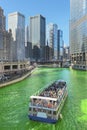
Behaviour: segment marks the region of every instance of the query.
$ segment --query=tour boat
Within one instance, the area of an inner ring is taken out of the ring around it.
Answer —
[[[63,106],[67,96],[68,95],[67,90],[67,86],[66,81],[62,80],[58,80],[56,81],[55,81],[50,84],[30,97],[29,106],[29,112],[28,116],[30,120],[33,120],[43,122],[52,123],[56,123],[61,116],[62,116],[61,114],[61,110]]]

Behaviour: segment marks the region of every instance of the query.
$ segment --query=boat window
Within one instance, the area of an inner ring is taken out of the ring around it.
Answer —
[[[53,114],[56,115],[56,111],[54,111]]]
[[[39,110],[37,108],[33,108],[33,111],[36,112]]]
[[[51,111],[48,111],[48,114],[51,114]]]
[[[31,108],[29,108],[29,111],[31,111]]]

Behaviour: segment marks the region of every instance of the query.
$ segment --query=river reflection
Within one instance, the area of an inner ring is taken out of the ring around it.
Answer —
[[[0,89],[0,130],[86,130],[87,128],[87,72],[83,71],[78,71],[69,69],[53,68],[38,68],[31,76],[20,82]],[[28,118],[28,113],[29,97],[34,93],[51,82],[58,79],[65,79],[68,85],[68,97],[62,110],[63,119],[58,121],[55,125],[38,122],[34,121],[30,121]]]

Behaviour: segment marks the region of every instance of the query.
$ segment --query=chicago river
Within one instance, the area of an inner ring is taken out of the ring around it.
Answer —
[[[0,89],[0,130],[86,130],[87,128],[87,72],[85,71],[81,71],[69,69],[59,68],[37,68],[30,77],[28,77],[24,80],[20,82],[16,83]],[[67,83],[68,93],[68,97],[62,110],[63,119],[58,121],[55,125],[38,122],[34,121],[30,121],[28,118],[28,117],[29,97],[34,93],[51,82],[58,79],[64,79]]]

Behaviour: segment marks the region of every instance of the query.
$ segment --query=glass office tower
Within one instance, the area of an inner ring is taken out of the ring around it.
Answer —
[[[63,51],[64,47],[63,36],[63,31],[62,30],[58,30],[58,60],[63,60]]]
[[[8,15],[8,29],[11,29],[12,31],[13,41],[14,39],[14,44],[17,44],[15,46],[16,50],[15,51],[15,55],[17,55],[17,60],[19,61],[23,61],[25,58],[25,18],[23,14],[22,16],[22,14],[18,12],[15,12]]]
[[[51,60],[57,60],[58,58],[58,52],[57,48],[58,44],[58,40],[57,36],[58,32],[58,28],[57,24],[50,23],[48,26],[48,39],[49,47],[53,49],[52,50],[50,57],[51,57]]]
[[[87,70],[87,0],[70,0],[70,51],[72,64],[74,68],[78,69],[82,69]]]
[[[43,61],[45,58],[44,50],[45,46],[46,32],[46,23],[45,18],[41,15],[38,15],[30,17],[30,40],[29,38],[31,45],[32,43],[32,60],[39,61],[37,60]]]

